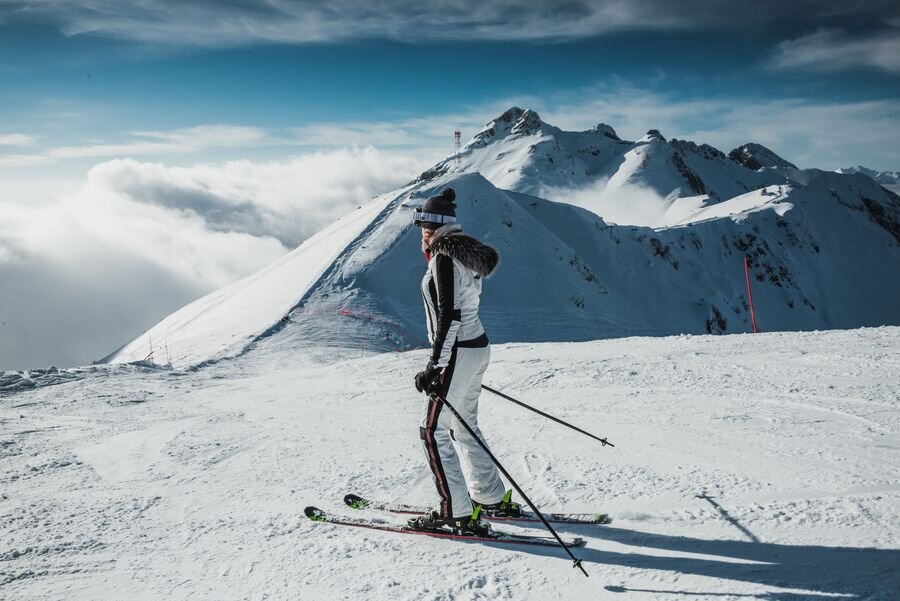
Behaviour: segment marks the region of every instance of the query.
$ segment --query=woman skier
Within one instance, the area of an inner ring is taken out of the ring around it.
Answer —
[[[450,531],[457,534],[484,536],[490,533],[490,526],[478,518],[495,516],[517,517],[522,514],[519,505],[510,501],[511,491],[505,491],[497,468],[487,454],[448,410],[444,410],[442,399],[447,399],[483,442],[477,420],[478,402],[483,377],[490,360],[490,345],[478,314],[482,281],[496,269],[500,258],[496,250],[463,233],[456,219],[455,191],[448,187],[440,195],[430,198],[415,211],[414,223],[421,228],[423,250],[429,265],[421,284],[429,340],[432,346],[430,360],[425,369],[415,376],[417,391],[430,395],[420,434],[440,499],[440,507],[408,522],[412,528]]]

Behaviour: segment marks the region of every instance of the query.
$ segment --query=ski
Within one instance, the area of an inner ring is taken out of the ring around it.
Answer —
[[[343,498],[346,505],[354,509],[369,509],[383,511],[390,513],[420,515],[430,511],[430,508],[401,504],[389,503],[369,500],[354,494],[348,494]],[[613,521],[607,513],[544,513],[544,517],[552,523],[587,524],[604,525],[609,524]],[[503,517],[483,516],[483,519],[491,521],[522,522],[541,522],[534,512],[524,510],[522,517]]]
[[[310,506],[304,510],[305,515],[310,519],[317,522],[404,534],[411,534],[471,542],[528,545],[536,546],[559,547],[559,543],[554,538],[512,534],[503,532],[493,532],[491,536],[460,535],[449,532],[444,532],[414,529],[404,525],[396,525],[383,523],[376,521],[332,515],[316,507]],[[585,544],[583,539],[579,538],[564,540],[565,546],[570,547],[579,547]]]

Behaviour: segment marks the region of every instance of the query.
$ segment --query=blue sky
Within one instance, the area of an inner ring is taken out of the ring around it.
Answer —
[[[762,143],[801,167],[832,169],[858,164],[882,170],[900,170],[900,10],[895,2],[681,0],[533,0],[525,1],[303,0],[229,1],[0,0],[0,368],[80,364],[101,357],[185,303],[267,265],[319,229],[378,193],[396,188],[452,152],[452,131],[461,129],[464,141],[512,105],[536,109],[545,121],[568,130],[583,130],[605,121],[624,138],[637,139],[649,129],[728,150],[747,141]]]

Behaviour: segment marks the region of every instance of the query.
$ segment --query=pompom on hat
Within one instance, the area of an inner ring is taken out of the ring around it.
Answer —
[[[439,195],[428,198],[423,204],[422,208],[416,208],[414,215],[414,222],[417,226],[430,229],[436,229],[447,223],[456,223],[456,215],[455,192],[453,188],[446,188]]]

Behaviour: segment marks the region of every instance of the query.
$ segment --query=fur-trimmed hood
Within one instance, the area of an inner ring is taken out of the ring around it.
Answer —
[[[430,246],[430,251],[434,254],[443,254],[459,261],[467,268],[484,277],[488,277],[493,274],[499,263],[500,258],[497,250],[462,232],[461,227],[457,224],[448,224],[436,230]]]

